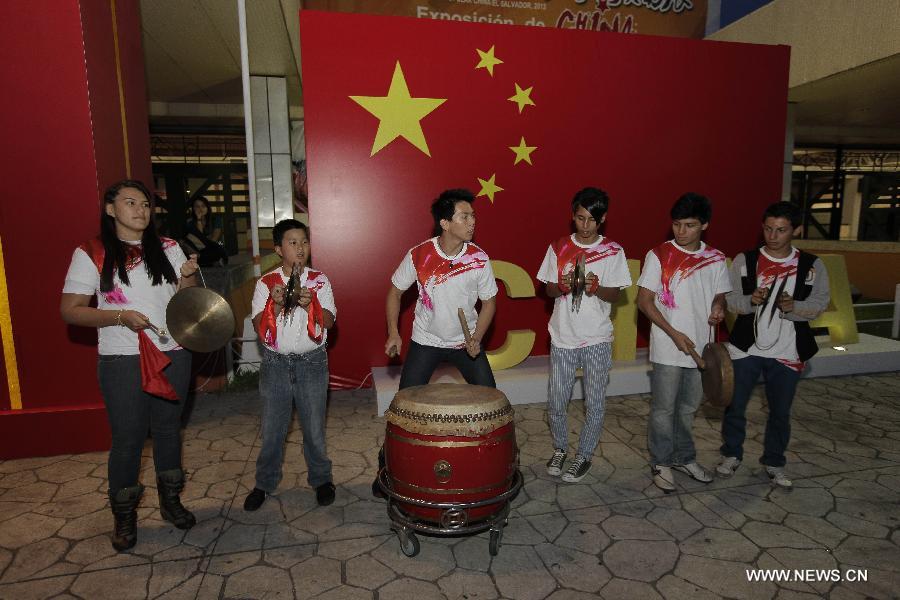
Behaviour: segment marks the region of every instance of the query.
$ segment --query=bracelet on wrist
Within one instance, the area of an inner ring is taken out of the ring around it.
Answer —
[[[119,326],[123,326],[124,325],[121,319],[122,315],[124,311],[121,309],[117,311],[116,315],[115,324]]]

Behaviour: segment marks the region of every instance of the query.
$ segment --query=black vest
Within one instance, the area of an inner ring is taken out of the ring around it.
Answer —
[[[738,315],[729,336],[729,342],[746,353],[755,341],[754,326],[754,312],[747,314]],[[812,291],[812,285],[806,283],[808,274],[817,257],[800,249],[795,287],[792,294],[793,299],[800,301],[805,300]],[[818,348],[808,321],[794,321],[797,353],[801,361],[806,361],[817,353]],[[757,264],[759,253],[759,249],[749,251],[744,253],[746,264],[746,275],[741,277],[742,294],[750,296],[757,287]]]

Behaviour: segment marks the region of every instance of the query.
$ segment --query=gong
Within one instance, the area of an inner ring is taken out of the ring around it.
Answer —
[[[691,353],[701,372],[702,385],[704,394],[709,403],[718,407],[728,407],[731,403],[734,390],[734,377],[732,361],[724,343],[709,342],[705,346],[701,357],[693,349]]]
[[[166,322],[171,335],[182,347],[195,352],[213,352],[225,346],[233,335],[235,326],[232,309],[224,298],[213,290],[202,287],[190,287],[178,291],[169,301],[166,311]]]

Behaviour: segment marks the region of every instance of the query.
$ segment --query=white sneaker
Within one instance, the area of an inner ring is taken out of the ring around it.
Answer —
[[[562,474],[562,471],[567,454],[564,450],[555,449],[553,455],[547,463],[547,473],[552,476],[558,476]]]
[[[685,473],[695,480],[704,483],[710,483],[713,479],[713,475],[706,469],[695,461],[682,465],[673,465],[672,469]]]
[[[673,474],[670,466],[652,465],[653,477],[653,483],[667,494],[676,491]]]
[[[766,466],[766,472],[773,484],[779,487],[787,488],[791,488],[793,484],[791,480],[786,476],[783,467],[778,467]]]
[[[727,478],[732,476],[741,464],[741,460],[735,457],[730,457],[722,456],[719,464],[715,470],[720,477]]]

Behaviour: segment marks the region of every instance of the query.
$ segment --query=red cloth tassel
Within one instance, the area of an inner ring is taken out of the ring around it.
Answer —
[[[270,296],[262,312],[258,329],[258,336],[263,343],[273,348],[277,348],[277,316],[274,302]]]
[[[307,330],[309,337],[317,343],[321,343],[323,337],[324,327],[324,314],[322,306],[317,297],[317,293],[313,290],[310,290],[312,295],[310,304],[307,309],[308,316],[307,325]]]
[[[148,393],[166,399],[176,401],[180,399],[168,379],[163,373],[164,369],[171,363],[170,359],[156,347],[144,331],[138,331],[142,389]]]

